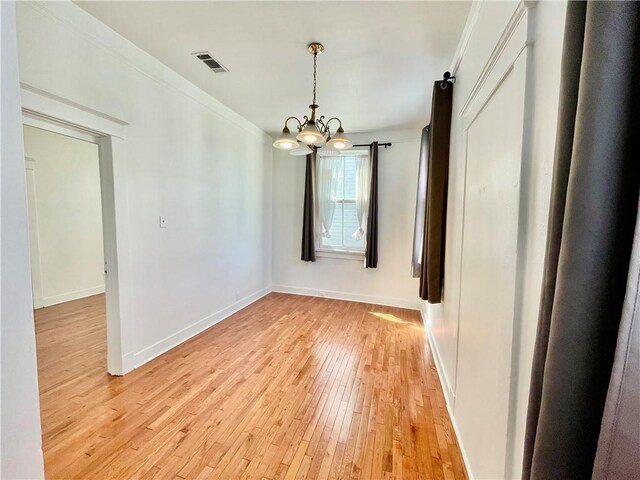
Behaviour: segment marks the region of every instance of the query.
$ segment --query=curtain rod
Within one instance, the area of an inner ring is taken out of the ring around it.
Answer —
[[[393,146],[391,142],[386,142],[384,143],[378,143],[378,146],[382,146],[386,148]],[[358,144],[352,146],[354,147],[360,147],[371,146],[373,142],[369,144]]]

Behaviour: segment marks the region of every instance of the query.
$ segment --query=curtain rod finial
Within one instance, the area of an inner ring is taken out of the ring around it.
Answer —
[[[447,72],[444,72],[442,81],[440,85],[441,89],[446,89],[448,85],[448,83],[455,83],[456,79],[456,77],[451,75],[450,71],[445,71]]]

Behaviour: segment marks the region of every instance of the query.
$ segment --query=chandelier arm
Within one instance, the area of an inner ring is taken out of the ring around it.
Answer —
[[[288,121],[293,119],[294,121],[295,119],[298,124],[298,131],[299,133],[302,129],[304,125],[303,124],[298,118],[294,116],[289,116],[285,121],[285,127],[287,127],[287,125]]]
[[[328,131],[329,124],[334,120],[338,121],[339,123],[339,128],[342,128],[342,124],[340,119],[337,117],[333,117],[331,118],[325,122],[325,124]]]
[[[320,116],[316,121],[316,125],[318,126],[320,131],[323,135],[325,134],[327,130],[327,126],[325,122],[324,121],[325,116]]]

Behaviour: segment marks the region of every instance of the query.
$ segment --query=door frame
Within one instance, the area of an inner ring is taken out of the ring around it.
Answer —
[[[125,138],[127,123],[123,121],[22,83],[21,89],[23,124],[71,136],[98,144],[99,150],[100,179],[101,187],[105,276],[107,338],[107,372],[112,375],[123,375],[133,369],[132,354],[132,328],[128,313],[126,291],[126,278],[124,266],[128,264],[127,234],[126,219],[128,218],[125,183],[124,156]]]
[[[35,201],[36,193],[36,189],[35,180],[37,163],[35,158],[25,156],[26,184],[27,190],[29,221],[29,235],[30,251],[31,273],[33,308],[38,309],[44,307],[42,284],[39,232],[38,225],[38,216],[37,205]]]

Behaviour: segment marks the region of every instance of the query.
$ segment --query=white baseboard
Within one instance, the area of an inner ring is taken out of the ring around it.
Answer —
[[[468,456],[466,452],[459,428],[456,422],[456,419],[451,408],[449,404],[446,404],[446,406],[459,446],[465,467],[468,478],[472,480],[476,478],[473,473]]]
[[[438,373],[448,405],[452,407],[455,403],[455,392],[452,385],[447,376],[444,366],[437,344],[429,326],[425,326],[425,330],[428,342],[432,352]]]
[[[458,440],[458,445],[460,448],[460,452],[462,455],[462,460],[464,463],[464,467],[467,471],[467,477],[469,477],[469,480],[476,478],[471,469],[471,464],[468,457],[467,452],[464,448],[464,443],[460,434],[460,428],[458,428],[458,424],[456,422],[456,418],[453,414],[450,404],[447,404],[447,411],[451,420],[451,424]]]
[[[41,298],[42,306],[46,307],[56,305],[62,303],[79,299],[94,295],[100,294],[105,292],[105,284],[93,287],[70,292],[63,294],[47,297]]]
[[[428,312],[428,306],[426,301],[422,300],[421,303],[420,308],[420,312],[423,324],[425,327],[425,332],[427,332],[429,327],[431,326],[431,321],[429,320],[427,310]]]
[[[455,395],[446,376],[441,357],[435,339],[432,334],[429,321],[426,314],[426,303],[420,310],[425,330],[426,338],[432,354],[438,375],[438,379],[445,396],[446,402],[446,408],[456,435],[467,474],[469,479],[473,479],[476,477],[473,474],[460,432],[454,414]]]
[[[279,285],[273,285],[272,291],[276,292],[307,296],[324,297],[334,299],[388,306],[403,308],[414,310],[420,310],[420,301],[410,301],[399,299],[373,296],[326,290],[312,289],[308,288]]]
[[[42,297],[33,296],[33,307],[34,311],[36,309],[44,308],[44,301]]]
[[[108,368],[109,373],[116,376],[122,376],[132,371],[136,368],[135,360],[135,356],[134,352],[130,352],[123,355],[121,361],[121,370],[117,370],[113,371]]]
[[[10,448],[3,446],[3,454],[1,475],[3,479],[26,479],[30,480],[37,479],[45,479],[43,450],[39,444],[39,448],[31,449],[26,448],[17,441],[17,444]]]
[[[270,288],[266,287],[236,302],[231,305],[196,322],[142,350],[132,354],[123,355],[123,365],[125,372],[128,372],[127,368],[137,368],[189,339],[225,319],[271,292]]]

